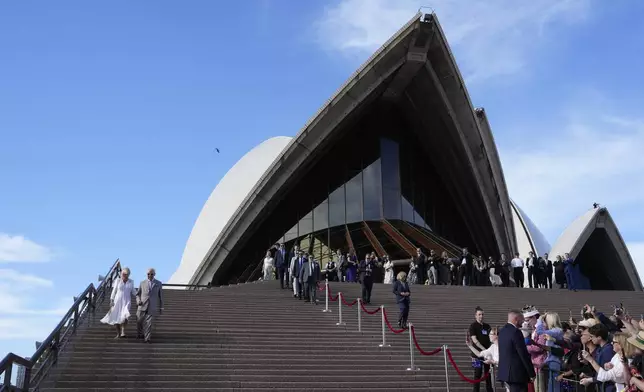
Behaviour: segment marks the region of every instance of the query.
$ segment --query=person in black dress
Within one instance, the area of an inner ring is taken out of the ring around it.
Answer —
[[[372,254],[367,254],[364,260],[360,262],[358,271],[360,280],[362,287],[362,299],[364,303],[370,304],[371,293],[373,285],[373,273],[375,269],[375,261]]]

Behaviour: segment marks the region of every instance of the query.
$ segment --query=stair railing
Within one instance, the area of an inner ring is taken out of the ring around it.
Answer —
[[[52,367],[58,363],[59,353],[62,352],[84,320],[89,320],[89,314],[93,314],[96,308],[102,304],[107,293],[111,290],[113,282],[119,277],[121,270],[120,261],[117,259],[101,282],[96,287],[91,283],[79,296],[74,298],[74,303],[53,331],[37,348],[35,353],[27,359],[12,353],[7,354],[0,362],[0,375],[3,375],[3,382],[0,392],[37,392]],[[14,365],[24,366],[24,379],[20,387],[12,385],[12,371]]]

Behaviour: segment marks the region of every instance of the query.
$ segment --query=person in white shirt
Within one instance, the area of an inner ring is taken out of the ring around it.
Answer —
[[[511,265],[513,272],[513,276],[515,281],[516,287],[523,287],[524,283],[524,274],[523,270],[524,266],[524,261],[519,257],[519,253],[515,253],[515,258],[511,260]]]
[[[275,258],[271,257],[271,253],[270,250],[266,252],[266,255],[263,264],[263,280],[272,280],[273,276],[273,271],[275,267],[274,264],[274,259]]]
[[[469,338],[466,343],[469,348],[473,354],[480,358],[482,358],[485,363],[491,365],[496,366],[499,360],[498,339],[498,328],[495,327],[490,330],[489,335],[490,340],[491,344],[489,348],[480,351],[474,346]]]
[[[537,262],[537,259],[532,251],[530,251],[529,254],[528,258],[526,260],[528,272],[528,280],[529,288],[538,287],[536,280],[536,273],[535,275],[536,270],[535,270]]]

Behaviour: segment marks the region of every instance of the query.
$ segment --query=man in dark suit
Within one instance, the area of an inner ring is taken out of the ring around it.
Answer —
[[[300,279],[304,287],[304,294],[305,302],[312,302],[317,306],[317,283],[320,277],[320,266],[318,262],[312,257],[308,258],[310,259],[305,259],[301,269],[299,273]]]
[[[417,266],[417,274],[418,284],[424,285],[427,278],[427,274],[426,272],[427,268],[426,261],[426,257],[420,248],[416,248],[416,255],[414,258],[415,263]]]
[[[459,282],[459,285],[464,284],[462,285],[469,286],[474,285],[474,264],[472,255],[469,252],[468,248],[463,248],[462,252],[461,261],[461,265],[465,268],[463,279],[464,277],[464,282]]]
[[[286,272],[288,268],[290,259],[287,258],[287,253],[283,243],[282,243],[277,250],[274,257],[277,270],[280,282],[281,289],[288,288],[288,279],[286,275]],[[284,283],[286,282],[286,288]]]
[[[499,332],[498,337],[499,359],[497,379],[507,384],[510,392],[527,392],[529,383],[533,381],[536,376],[523,336],[519,328],[523,322],[523,317],[521,312],[517,310],[511,310],[508,315],[508,322]]]
[[[304,268],[304,264],[308,262],[308,260],[302,251],[298,251],[298,255],[295,261],[294,268],[294,278],[295,276],[294,282],[296,289],[297,297],[301,300],[304,293],[304,287],[302,279],[302,273]]]
[[[365,304],[370,304],[371,293],[373,285],[373,273],[375,269],[375,262],[371,255],[367,254],[364,260],[360,262],[359,267],[359,279],[361,283],[362,287],[362,299]]]

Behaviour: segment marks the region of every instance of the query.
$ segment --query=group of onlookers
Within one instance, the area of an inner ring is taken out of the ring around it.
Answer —
[[[366,261],[373,262],[371,273],[372,282],[394,283],[397,271],[405,270],[408,284],[483,286],[523,287],[527,279],[527,286],[531,288],[553,288],[553,280],[561,288],[575,290],[591,288],[588,281],[581,272],[579,264],[567,254],[563,257],[558,255],[553,263],[547,253],[542,256],[536,256],[532,251],[524,261],[517,253],[511,261],[503,253],[497,261],[492,257],[485,258],[473,255],[465,247],[458,257],[451,257],[444,250],[439,256],[434,249],[427,254],[421,249],[417,247],[416,254],[407,265],[401,265],[400,261],[394,262],[386,255],[377,255],[373,250],[360,259],[353,250],[347,253],[340,251],[331,251],[331,258],[322,269],[322,274],[330,281],[360,282],[360,265]],[[292,261],[294,257],[301,256],[309,260],[315,260],[312,255],[296,246],[288,252],[283,244],[279,244],[268,250],[263,262],[263,280],[276,278],[282,282],[293,278],[293,268]]]
[[[484,321],[484,311],[480,308],[475,309],[475,321],[470,325],[466,342],[472,353],[472,363],[475,379],[480,379],[492,366],[496,366],[496,379],[512,392],[533,390],[537,392],[582,391],[603,392],[644,391],[643,367],[644,337],[644,320],[633,320],[619,305],[610,317],[596,311],[594,307],[584,305],[581,320],[577,321],[571,316],[567,322],[562,322],[559,315],[553,312],[540,313],[534,306],[526,306],[520,311],[510,311],[507,324],[502,328],[493,328]],[[492,380],[489,376],[485,381],[474,385],[474,391],[479,391],[482,383],[488,392],[492,391]]]

